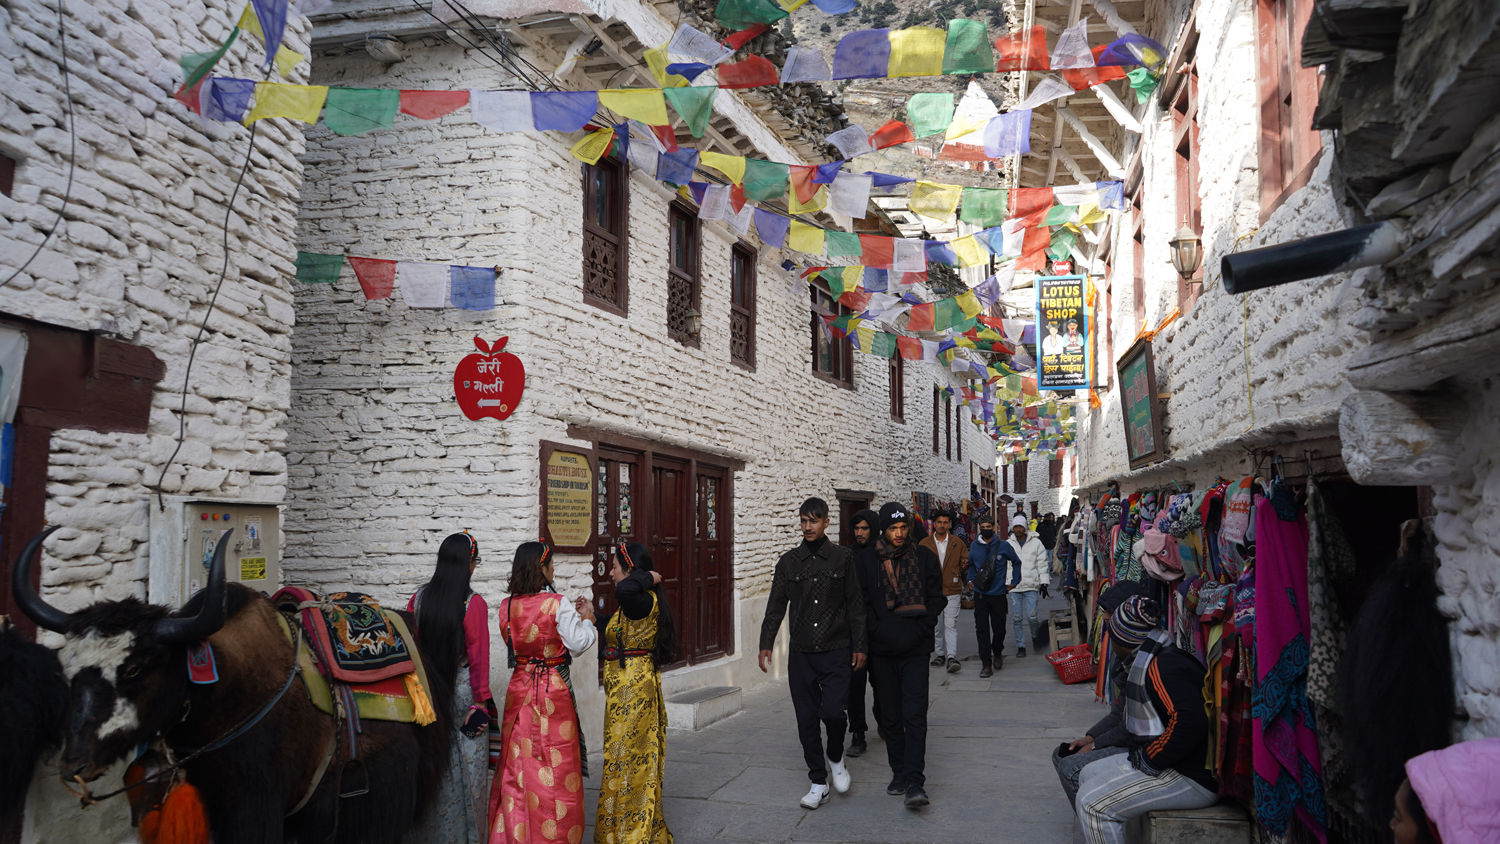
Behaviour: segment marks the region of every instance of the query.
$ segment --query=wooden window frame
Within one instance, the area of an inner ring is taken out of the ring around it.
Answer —
[[[1202,240],[1203,231],[1200,171],[1199,167],[1200,157],[1198,113],[1198,76],[1194,54],[1190,52],[1180,69],[1184,78],[1177,87],[1170,108],[1174,123],[1173,138],[1176,184],[1177,228],[1187,225]],[[1178,301],[1184,314],[1191,310],[1201,292],[1205,266],[1201,262],[1190,280],[1177,273]]]
[[[613,158],[601,158],[597,165],[584,164],[582,168],[584,222],[583,253],[583,302],[622,317],[628,316],[629,290],[628,253],[629,231],[629,171]],[[588,293],[588,270],[589,238],[590,233],[616,242],[615,260],[618,289],[617,300],[611,300]],[[607,199],[612,221],[616,224],[607,228],[600,227],[593,222],[592,210],[596,199],[594,172],[602,166],[616,175],[613,184],[617,187]]]
[[[965,408],[961,403],[957,408],[955,414],[956,443],[955,450],[956,460],[961,463],[963,460],[963,454],[964,418]]]
[[[1133,246],[1132,253],[1134,326],[1138,335],[1142,329],[1146,313],[1145,290],[1145,255],[1144,216],[1142,204],[1143,187],[1138,189],[1131,199],[1132,215],[1132,234]]]
[[[1015,471],[1015,493],[1022,495],[1027,494],[1028,490],[1028,478],[1029,460],[1017,460],[1012,465]]]
[[[686,311],[682,316],[684,330],[674,331],[672,327],[673,321],[671,286],[673,282],[685,283],[690,286],[689,309],[701,311],[701,263],[702,225],[696,209],[681,202],[674,202],[669,205],[668,226],[668,272],[669,280],[666,321],[669,337],[688,347],[700,348],[700,339],[686,334]],[[676,221],[680,218],[688,221],[686,230],[692,241],[689,245],[688,268],[679,268],[675,262],[676,246]]]
[[[1313,0],[1256,0],[1257,41],[1257,81],[1260,104],[1259,176],[1260,177],[1261,224],[1294,193],[1306,185],[1322,155],[1322,134],[1311,127],[1319,95],[1318,69],[1301,67],[1301,38],[1313,11]]]
[[[945,442],[944,455],[946,460],[953,461],[953,421],[952,402],[951,397],[945,394],[943,397]]]
[[[1002,487],[1001,492],[1007,494],[1010,492],[1010,466],[1007,464],[1001,464],[999,473]]]
[[[904,361],[899,353],[892,356],[888,362],[888,375],[891,419],[896,422],[904,424]]]
[[[731,246],[730,285],[731,337],[731,362],[753,372],[756,368],[756,329],[758,278],[758,252],[753,245],[741,240]],[[746,320],[746,354],[743,360],[734,355],[733,321],[737,318]],[[744,259],[747,275],[744,281],[745,301],[737,301],[735,279],[737,259]]]
[[[853,361],[853,348],[845,341],[830,339],[833,373],[824,373],[819,366],[819,342],[828,327],[822,320],[821,306],[818,301],[819,294],[827,297],[832,304],[829,312],[836,316],[848,314],[848,308],[833,297],[826,284],[818,279],[809,285],[811,302],[809,323],[811,354],[810,371],[816,377],[845,389],[854,389]]]
[[[1048,465],[1049,472],[1048,485],[1049,489],[1061,488],[1062,484],[1063,471],[1062,460],[1058,458],[1051,458]]]
[[[940,391],[937,386],[933,386],[932,391],[932,452],[935,456],[940,454],[941,441],[940,438]]]

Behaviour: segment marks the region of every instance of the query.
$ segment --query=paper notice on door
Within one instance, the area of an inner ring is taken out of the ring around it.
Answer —
[[[247,516],[242,520],[247,544],[246,549],[251,552],[261,552],[261,518],[257,516]]]

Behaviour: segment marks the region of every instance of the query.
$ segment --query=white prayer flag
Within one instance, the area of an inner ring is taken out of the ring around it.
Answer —
[[[898,272],[924,272],[926,268],[925,247],[923,241],[915,239],[903,238],[896,238],[894,242],[892,270]]]
[[[534,125],[529,91],[495,91],[473,90],[470,94],[471,115],[476,123],[498,132],[517,132],[531,130]]]
[[[1022,103],[1012,111],[1020,111],[1039,107],[1054,100],[1072,95],[1074,92],[1071,86],[1057,76],[1048,74],[1040,78],[1036,86]]]
[[[1100,191],[1094,182],[1087,182],[1079,184],[1054,186],[1054,201],[1056,205],[1079,206],[1091,201],[1097,202]]]
[[[938,363],[938,354],[939,342],[931,340],[922,339],[921,341],[923,352],[922,362],[934,363]]]
[[[726,219],[730,213],[730,187],[725,185],[709,185],[705,190],[704,198],[700,208],[699,216],[703,219],[715,220]]]
[[[649,174],[654,178],[657,170],[658,160],[658,152],[645,142],[633,140],[628,147],[627,156],[631,164]]]
[[[449,304],[450,265],[410,262],[398,262],[396,284],[400,288],[404,303],[410,308],[443,308]]]
[[[856,124],[828,135],[826,139],[828,143],[834,145],[848,159],[873,151],[867,133],[864,128]]]
[[[716,65],[732,55],[734,50],[723,45],[710,36],[687,24],[681,24],[671,38],[667,46],[670,56],[689,59],[696,59],[711,65]]]
[[[873,182],[872,176],[840,172],[829,187],[828,194],[830,208],[848,217],[862,219],[866,216],[869,198]]]
[[[780,78],[780,83],[831,81],[831,72],[821,53],[817,50],[794,46],[789,48]]]
[[[742,236],[748,236],[754,213],[754,206],[747,202],[737,214],[731,214],[726,217],[732,228]]]
[[[1050,58],[1050,66],[1053,70],[1095,67],[1095,62],[1087,39],[1088,16],[1084,16],[1077,24],[1064,30],[1060,35]]]

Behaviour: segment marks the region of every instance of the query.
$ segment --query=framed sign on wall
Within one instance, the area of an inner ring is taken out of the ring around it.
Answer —
[[[1122,411],[1130,469],[1134,469],[1161,461],[1166,458],[1166,447],[1162,431],[1162,412],[1158,399],[1152,343],[1149,339],[1142,339],[1133,345],[1117,362],[1117,371],[1122,391]]]
[[[540,446],[540,493],[542,538],[559,553],[592,553],[592,541],[595,534],[597,469],[593,449],[541,441]]]

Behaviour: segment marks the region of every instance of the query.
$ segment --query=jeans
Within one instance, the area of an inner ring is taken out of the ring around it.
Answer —
[[[957,659],[957,622],[960,609],[961,595],[946,596],[947,602],[935,628],[934,651],[934,656]]]
[[[815,784],[826,784],[825,752],[820,725],[827,728],[826,759],[838,763],[843,757],[844,739],[848,721],[845,713],[852,670],[852,653],[849,647],[818,653],[790,652],[788,659],[789,685],[800,739],[809,771],[809,779]]]
[[[1052,761],[1057,772],[1070,806],[1076,806],[1076,800],[1079,787],[1079,780],[1082,770],[1091,763],[1110,756],[1127,753],[1127,747],[1117,746],[1076,753],[1063,758],[1060,754],[1060,749],[1053,749]]]
[[[1013,619],[1016,648],[1021,649],[1027,647],[1030,642],[1036,638],[1039,630],[1039,621],[1037,615],[1038,592],[1034,590],[1021,592],[1016,590],[1009,593],[1010,609]],[[1025,639],[1023,632],[1023,622],[1029,624],[1031,636]]]
[[[1090,844],[1124,844],[1126,837],[1125,827],[1128,821],[1154,810],[1203,808],[1217,803],[1217,795],[1171,768],[1154,777],[1133,768],[1127,755],[1114,755],[1090,763],[1081,773],[1076,809],[1084,840]]]
[[[976,593],[974,599],[974,616],[978,646],[978,655],[984,666],[993,666],[997,656],[1003,659],[1003,646],[1008,599],[1006,594],[992,595]]]
[[[877,715],[881,727],[884,731],[889,764],[895,776],[901,777],[908,785],[923,785],[925,781],[925,755],[927,724],[929,667],[927,656],[892,657],[875,655],[870,658],[871,674],[879,707]]]

